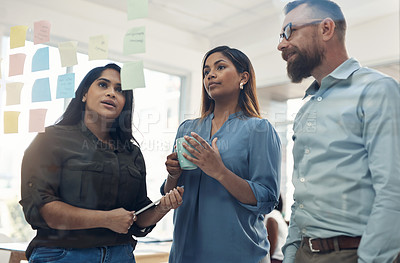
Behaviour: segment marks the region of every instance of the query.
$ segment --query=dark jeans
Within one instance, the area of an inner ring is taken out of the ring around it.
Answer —
[[[133,248],[131,244],[125,244],[127,245],[111,246],[99,247],[95,248],[79,249],[61,248],[39,247],[34,249],[32,255],[30,256],[29,263],[44,263],[42,262],[51,263],[61,263],[82,262],[89,263],[93,262],[110,263],[135,263],[133,252]]]
[[[295,263],[330,263],[334,262],[347,263],[357,263],[358,258],[357,253],[357,249],[349,249],[337,250],[327,253],[317,253],[311,252],[310,248],[309,248],[308,244],[302,241],[300,247],[297,251],[295,259]]]

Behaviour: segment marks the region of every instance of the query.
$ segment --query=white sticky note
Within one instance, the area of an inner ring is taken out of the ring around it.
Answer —
[[[11,105],[16,105],[20,104],[21,92],[22,89],[24,85],[24,83],[20,82],[13,82],[11,83],[7,83],[6,86],[6,106]]]
[[[89,38],[89,47],[88,52],[89,60],[109,59],[108,58],[108,36],[104,35],[101,35],[97,36],[93,36]]]
[[[59,43],[58,46],[59,51],[61,60],[61,66],[64,67],[68,67],[73,66],[78,64],[77,59],[77,41],[69,41],[67,42]]]

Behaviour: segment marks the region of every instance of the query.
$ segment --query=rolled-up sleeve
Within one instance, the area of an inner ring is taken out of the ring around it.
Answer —
[[[254,194],[258,204],[254,206],[243,204],[242,205],[250,210],[258,213],[267,214],[272,211],[277,204],[279,195],[280,185],[281,147],[280,139],[276,132],[270,123],[265,120],[260,120],[251,132],[249,139],[249,164],[248,166],[249,180],[246,180],[249,184]]]
[[[41,228],[49,228],[39,211],[42,206],[50,202],[60,200],[58,193],[58,189],[60,178],[60,162],[57,157],[53,152],[54,144],[47,136],[46,134],[39,134],[25,152],[22,163],[21,170],[21,199],[20,204],[22,205],[25,217],[28,223],[30,223],[34,229]]]

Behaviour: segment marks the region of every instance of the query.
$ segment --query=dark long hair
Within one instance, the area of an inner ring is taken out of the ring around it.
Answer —
[[[82,102],[83,96],[88,92],[89,88],[95,80],[99,78],[104,70],[109,69],[116,70],[119,74],[122,70],[118,65],[111,63],[105,66],[94,68],[88,72],[79,85],[75,93],[75,98],[72,99],[64,113],[56,122],[57,125],[75,125],[82,121],[85,114],[85,102]],[[111,127],[110,132],[111,137],[115,140],[120,140],[125,145],[130,145],[133,141],[138,144],[133,136],[132,131],[133,98],[133,90],[124,90],[123,93],[126,99],[125,104],[121,113],[114,121]]]
[[[219,46],[211,50],[206,53],[203,59],[202,66],[203,70],[207,59],[211,54],[219,52],[221,53],[231,61],[235,67],[238,73],[249,72],[249,80],[244,86],[243,90],[240,90],[238,104],[240,108],[246,116],[251,117],[256,117],[261,118],[259,109],[259,105],[256,93],[256,86],[255,73],[252,65],[248,57],[244,53],[237,49],[226,46]],[[202,70],[203,74],[202,91],[201,119],[204,118],[214,111],[215,104],[214,100],[210,98],[204,88],[204,71]]]

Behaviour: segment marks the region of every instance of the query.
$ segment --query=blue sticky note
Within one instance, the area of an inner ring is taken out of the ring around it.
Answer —
[[[35,80],[32,90],[32,102],[38,102],[47,101],[51,101],[51,97],[50,86],[49,78],[41,78],[43,79],[39,79]]]
[[[58,77],[57,86],[56,97],[57,99],[62,98],[74,98],[75,96],[74,90],[75,84],[75,73],[66,73],[68,74],[60,75]]]
[[[33,57],[32,62],[32,72],[34,72],[44,70],[48,70],[49,68],[49,47],[44,47],[46,48],[41,48],[37,50]]]

